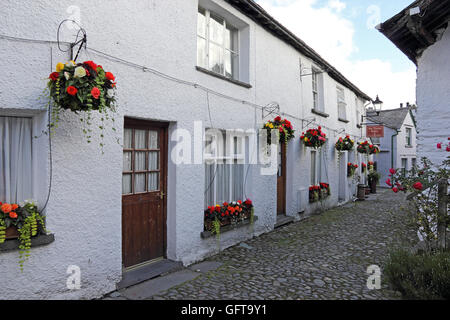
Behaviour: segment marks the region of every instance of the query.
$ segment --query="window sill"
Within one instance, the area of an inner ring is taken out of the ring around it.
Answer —
[[[405,145],[405,148],[410,148],[410,149],[414,147],[411,145]]]
[[[228,225],[220,228],[220,234],[237,229],[250,225],[250,219],[248,219],[233,225]],[[213,235],[216,235],[209,231],[204,231],[200,233],[202,239],[206,239],[215,236]],[[253,222],[256,222],[258,219],[258,217],[254,215]]]
[[[211,71],[198,66],[196,66],[196,70],[211,76],[221,79],[240,86],[247,88],[251,88],[253,87],[249,84],[238,80],[232,79]]]
[[[322,117],[328,118],[329,116],[329,114],[313,109],[311,109],[311,112],[314,114],[318,115]]]
[[[31,238],[31,248],[50,244],[50,243],[54,242],[55,239],[54,234],[47,234],[49,235],[42,234],[44,235],[40,235]],[[19,250],[19,244],[20,246],[19,240],[15,239],[11,240],[5,240],[5,242],[1,244],[0,245],[0,252]]]
[[[338,121],[346,123],[349,123],[350,121],[345,119],[339,118],[338,117]]]

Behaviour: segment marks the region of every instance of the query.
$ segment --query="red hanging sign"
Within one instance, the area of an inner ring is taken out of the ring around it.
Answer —
[[[366,135],[367,137],[372,138],[380,138],[384,137],[384,126],[380,125],[373,125],[371,126],[367,126]]]

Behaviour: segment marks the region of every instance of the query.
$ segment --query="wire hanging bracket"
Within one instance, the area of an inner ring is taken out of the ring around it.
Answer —
[[[276,102],[272,102],[262,108],[262,119],[263,119],[275,113],[278,114],[280,113],[280,107],[278,103]]]
[[[76,61],[80,52],[84,45],[85,50],[87,47],[87,35],[86,30],[79,25],[75,20],[69,19],[65,19],[59,24],[57,34],[57,41],[59,50],[63,52],[67,52],[70,51],[70,60]],[[77,25],[79,29],[76,36],[75,41],[70,43],[69,45],[69,49],[65,50],[62,49],[60,45],[60,37],[59,39],[61,26],[67,22],[71,22]],[[74,48],[79,45],[75,58],[73,56],[73,52]],[[79,39],[80,35],[81,32],[83,35],[81,39]]]

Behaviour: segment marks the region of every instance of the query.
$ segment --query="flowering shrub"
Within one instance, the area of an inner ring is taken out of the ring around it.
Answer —
[[[368,154],[377,154],[380,152],[379,147],[371,144],[370,145],[368,141],[363,141],[365,142],[359,142],[358,145],[357,150],[359,153]]]
[[[279,115],[274,120],[270,121],[269,121],[265,124],[263,129],[267,129],[267,138],[268,144],[271,144],[271,130],[278,130],[279,139],[280,143],[284,141],[286,144],[292,139],[296,136],[294,136],[295,129],[294,131],[290,121],[286,119],[282,119]]]
[[[209,206],[207,210],[205,210],[205,231],[214,231],[218,227],[213,224],[219,224],[218,226],[219,230],[221,226],[232,224],[236,224],[237,222],[252,218],[253,206],[252,202],[249,198],[243,202],[240,200],[231,203],[225,202],[221,205]]]
[[[56,67],[56,71],[51,73],[47,84],[48,94],[50,99],[53,103],[53,118],[49,129],[56,127],[59,120],[59,113],[61,109],[69,110],[76,113],[83,112],[87,112],[87,118],[79,119],[88,126],[91,124],[91,112],[95,110],[102,114],[101,119],[102,123],[99,127],[102,131],[101,138],[103,138],[104,120],[110,120],[109,112],[115,112],[115,90],[116,86],[115,77],[111,72],[106,72],[101,65],[98,65],[92,61],[86,61],[82,63],[78,63],[70,61],[65,64],[59,62]],[[84,129],[83,132],[87,137],[90,143],[90,137],[91,129]],[[104,143],[101,143],[102,148]]]
[[[45,232],[45,225],[43,217],[39,213],[36,204],[30,201],[26,201],[23,205],[4,203],[0,202],[0,244],[4,242],[6,238],[6,230],[9,228],[16,228],[19,234],[18,239],[20,243],[19,248],[19,265],[21,270],[23,270],[23,263],[27,260],[31,246],[31,237],[36,236],[40,231]]]
[[[405,173],[403,170],[389,169],[389,177],[386,181],[386,184],[391,187],[394,193],[403,192],[415,192],[417,193],[412,200],[416,209],[413,215],[413,220],[417,227],[421,236],[429,247],[437,237],[437,226],[439,218],[438,205],[438,186],[434,183],[441,179],[450,179],[450,158],[444,161],[442,165],[437,168],[433,168],[433,164],[426,158],[422,158],[419,166]],[[447,215],[442,222],[448,226],[450,222],[450,202],[447,202]]]
[[[347,165],[348,170],[347,171],[347,175],[348,177],[352,177],[354,174],[356,170],[359,166],[356,164],[350,163],[350,161]]]
[[[321,126],[320,126],[316,129],[312,129],[308,130],[305,134],[303,131],[301,138],[302,143],[303,142],[306,147],[316,148],[320,148],[322,146],[326,143],[326,134],[321,130]]]
[[[353,149],[354,147],[354,140],[351,139],[349,135],[348,135],[344,138],[340,137],[336,143],[335,148],[339,151],[349,151]]]

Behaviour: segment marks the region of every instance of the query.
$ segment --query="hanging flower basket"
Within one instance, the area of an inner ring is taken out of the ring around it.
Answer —
[[[331,195],[330,186],[328,183],[323,183],[323,182],[319,184],[321,191],[321,198],[322,200],[330,196]]]
[[[349,151],[353,149],[354,147],[354,140],[351,139],[348,135],[344,138],[339,138],[335,146],[336,150],[341,151]]]
[[[283,119],[279,116],[274,119],[275,120],[269,121],[265,124],[263,129],[267,129],[267,142],[270,146],[271,142],[271,131],[274,130],[278,130],[279,137],[279,141],[280,143],[285,142],[286,144],[292,139],[295,137],[294,134],[295,132],[290,121],[286,119]]]
[[[356,164],[354,164],[349,162],[347,166],[348,170],[347,171],[347,175],[348,177],[352,177],[354,174],[356,170],[359,166]]]
[[[321,126],[320,126],[316,129],[311,129],[306,132],[307,133],[302,133],[301,140],[303,144],[307,147],[314,148],[316,149],[319,148],[325,144],[327,140],[326,138],[326,134],[321,130]]]
[[[320,200],[321,190],[320,186],[313,185],[315,186],[309,186],[309,202],[312,203],[318,202]]]
[[[85,116],[79,119],[88,126],[91,124],[91,112],[96,111],[104,115],[101,118],[102,123],[99,127],[102,131],[101,138],[104,137],[103,130],[105,126],[103,122],[111,118],[108,113],[115,113],[115,91],[116,87],[115,76],[110,72],[106,72],[101,65],[98,65],[92,61],[86,61],[82,63],[78,63],[70,61],[65,64],[59,62],[56,67],[56,71],[51,73],[47,85],[49,92],[50,101],[53,102],[53,108],[52,121],[50,125],[50,130],[58,124],[60,109],[69,110],[76,113],[85,112]],[[89,143],[91,129],[83,129]]]
[[[22,271],[23,269],[24,262],[28,259],[31,246],[31,238],[42,232],[46,232],[45,227],[45,223],[43,218],[38,211],[36,204],[32,202],[26,201],[23,205],[4,203],[0,203],[0,244],[10,239],[18,239],[20,243],[19,260],[19,266]]]
[[[358,152],[363,154],[367,154],[371,155],[372,154],[376,154],[380,153],[379,147],[371,144],[370,145],[368,141],[363,141],[365,142],[359,142],[358,145],[357,150]]]

